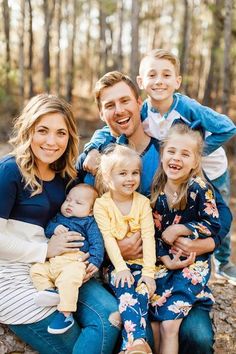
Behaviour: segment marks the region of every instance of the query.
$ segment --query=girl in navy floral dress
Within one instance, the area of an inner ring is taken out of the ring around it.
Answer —
[[[171,128],[167,137],[163,143],[161,153],[161,165],[154,178],[151,202],[154,212],[154,219],[156,231],[157,251],[158,258],[156,280],[157,289],[155,294],[152,298],[150,309],[151,320],[155,321],[152,329],[159,330],[161,340],[155,345],[157,353],[166,354],[178,354],[178,336],[179,328],[183,318],[187,316],[192,306],[199,306],[209,312],[214,301],[212,294],[207,285],[210,275],[210,254],[199,255],[192,253],[186,257],[181,252],[171,253],[175,240],[180,236],[185,236],[192,239],[209,237],[217,233],[220,228],[219,217],[214,198],[212,188],[202,175],[201,160],[203,141],[199,131],[194,131],[184,124],[176,124]]]

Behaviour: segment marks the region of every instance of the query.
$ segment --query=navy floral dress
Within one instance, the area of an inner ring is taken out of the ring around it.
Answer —
[[[193,306],[197,306],[209,312],[214,301],[213,295],[207,285],[210,275],[210,254],[208,253],[196,257],[195,263],[182,269],[174,270],[167,269],[161,261],[157,261],[156,283],[157,287],[156,292],[151,300],[150,309],[150,319],[156,321],[160,321],[177,319],[185,317]],[[193,239],[209,237],[219,232],[220,228],[219,216],[211,187],[204,181],[199,176],[190,180],[188,194],[187,205],[184,210],[169,209],[166,196],[164,193],[159,194],[153,213],[156,232],[157,256],[160,257],[167,255],[173,257],[170,251],[170,247],[162,241],[161,236],[163,231],[169,226],[173,224],[183,224],[192,231],[191,235],[186,237]]]

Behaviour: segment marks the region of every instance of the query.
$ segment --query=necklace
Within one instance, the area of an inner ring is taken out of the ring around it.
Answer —
[[[173,191],[169,190],[168,189],[165,185],[164,192],[166,195],[168,201],[171,205],[175,204],[176,201],[178,197],[178,195],[177,191]]]

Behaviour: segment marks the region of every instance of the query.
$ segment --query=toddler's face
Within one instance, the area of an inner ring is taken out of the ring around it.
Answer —
[[[79,188],[72,188],[68,194],[65,201],[64,202],[61,207],[61,213],[66,217],[85,217],[89,215],[92,215],[92,209],[94,201],[94,195],[93,191],[83,187]]]
[[[181,81],[181,76],[177,76],[176,71],[174,65],[170,61],[166,59],[162,59],[154,58],[150,57],[145,59],[140,68],[140,76],[137,77],[137,81],[140,88],[145,90],[153,102],[153,103],[158,102],[165,101],[169,99],[171,100],[174,92],[176,90],[180,87]]]

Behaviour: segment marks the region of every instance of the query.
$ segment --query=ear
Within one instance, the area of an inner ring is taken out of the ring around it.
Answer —
[[[176,79],[176,85],[175,89],[178,90],[182,82],[182,76],[177,76]]]
[[[143,85],[142,78],[141,76],[137,76],[136,79],[136,83],[137,81],[138,86],[140,89],[144,89]]]
[[[142,107],[143,102],[141,97],[139,96],[137,101],[139,108],[140,112]]]

